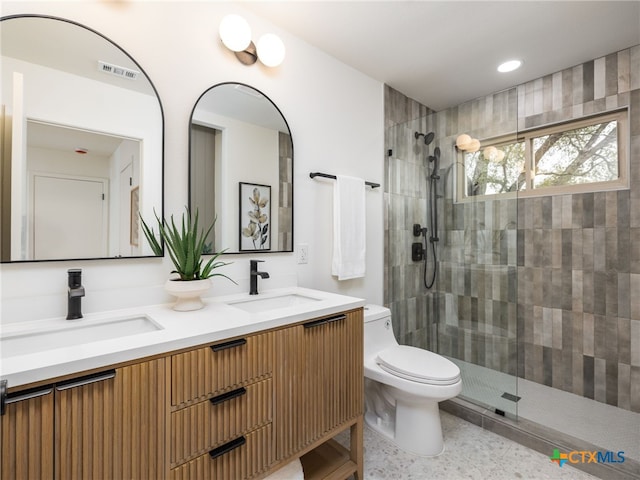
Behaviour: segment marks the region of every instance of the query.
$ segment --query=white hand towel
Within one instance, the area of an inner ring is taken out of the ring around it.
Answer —
[[[364,277],[365,273],[366,216],[365,203],[365,183],[363,179],[338,175],[334,188],[334,196],[333,221],[334,225],[333,238],[333,249],[332,272],[340,280]]]

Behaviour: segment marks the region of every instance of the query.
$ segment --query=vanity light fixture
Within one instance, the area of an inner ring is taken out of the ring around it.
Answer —
[[[505,73],[513,71],[521,67],[523,63],[521,60],[513,59],[514,60],[509,60],[502,63],[497,67],[498,72]]]
[[[258,40],[257,47],[257,53],[258,57],[263,64],[269,67],[275,67],[281,64],[284,59],[285,53],[285,48],[281,39],[274,34],[269,33],[264,35]]]
[[[281,39],[274,34],[269,33],[261,36],[257,43],[257,48],[251,39],[252,34],[250,26],[244,18],[235,14],[231,14],[224,17],[220,23],[219,32],[220,37],[223,43],[229,50],[233,51],[240,62],[246,65],[253,65],[258,59],[266,66],[271,67],[275,67],[281,64],[285,56],[285,48]]]
[[[471,153],[477,152],[479,150],[481,145],[479,140],[475,139],[470,136],[466,134],[462,134],[457,137],[456,142],[456,146],[458,150],[465,151]]]

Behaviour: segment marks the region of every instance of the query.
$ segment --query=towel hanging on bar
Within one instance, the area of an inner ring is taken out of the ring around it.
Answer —
[[[365,276],[366,260],[366,229],[365,182],[361,178],[344,176],[338,176],[334,189],[333,221],[334,225],[333,232],[333,244],[332,275],[337,276],[339,280],[347,280]]]
[[[336,175],[332,175],[324,173],[318,172],[312,172],[309,174],[310,178],[320,177],[333,179],[337,179]],[[370,186],[373,188],[381,187],[379,183],[377,183],[365,181],[365,185]]]

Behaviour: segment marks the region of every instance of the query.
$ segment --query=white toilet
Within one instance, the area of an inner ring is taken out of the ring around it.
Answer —
[[[399,345],[393,333],[390,309],[375,305],[366,305],[364,312],[364,343],[365,407],[365,422],[372,428],[388,437],[402,449],[422,456],[434,456],[444,452],[444,447],[438,402],[455,397],[461,392],[462,382],[459,368],[451,361],[435,353],[415,347]]]

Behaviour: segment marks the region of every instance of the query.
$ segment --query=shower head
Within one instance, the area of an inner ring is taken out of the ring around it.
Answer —
[[[434,138],[434,133],[432,132],[425,134],[418,132],[414,132],[414,137],[417,141],[420,137],[424,137],[424,141],[425,145],[427,145],[431,144]]]
[[[426,134],[424,139],[425,145],[427,145],[431,144],[434,138],[434,132],[430,132]]]

